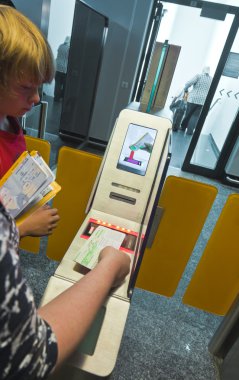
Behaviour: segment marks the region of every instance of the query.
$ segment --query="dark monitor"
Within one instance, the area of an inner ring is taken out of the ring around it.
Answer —
[[[140,175],[145,176],[153,147],[155,142],[155,139],[157,134],[157,130],[134,124],[129,124],[129,125],[122,148],[120,156],[118,161],[117,168],[122,170]]]
[[[104,47],[106,40],[108,28],[108,18],[83,2],[83,1],[76,0],[73,22],[66,81],[60,125],[60,135],[78,140],[84,140],[88,135],[95,99],[103,54]]]

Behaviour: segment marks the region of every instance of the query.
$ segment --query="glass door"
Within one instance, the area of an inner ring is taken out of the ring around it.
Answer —
[[[238,136],[238,121],[239,99],[239,34],[238,32],[239,20],[237,15],[235,15],[220,59],[204,106],[201,113],[197,126],[183,164],[182,169],[188,171],[215,178],[222,178],[224,175],[225,166],[236,140]]]

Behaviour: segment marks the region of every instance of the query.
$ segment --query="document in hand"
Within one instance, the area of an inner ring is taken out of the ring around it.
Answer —
[[[75,261],[79,263],[89,269],[93,269],[98,262],[98,258],[101,250],[107,246],[112,246],[117,249],[119,249],[126,235],[124,233],[104,227],[105,226],[99,226],[92,234],[88,240],[84,244],[80,249],[75,259]]]
[[[31,153],[23,152],[22,154],[0,181],[0,199],[1,201],[12,217],[17,219],[17,224],[20,224],[23,219],[54,197],[61,188],[55,181],[55,176],[38,152],[32,151]]]

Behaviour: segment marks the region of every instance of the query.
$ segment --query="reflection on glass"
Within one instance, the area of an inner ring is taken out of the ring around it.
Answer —
[[[238,137],[235,144],[233,149],[231,153],[225,168],[225,173],[228,175],[230,175],[230,182],[234,182],[234,184],[236,179],[236,183],[238,183],[239,171],[239,137]]]
[[[222,75],[213,99],[200,136],[194,151],[191,161],[192,164],[211,169],[215,169],[221,152],[232,125],[238,112],[239,106],[239,81],[238,77]],[[238,32],[234,42],[231,51],[235,53],[239,53],[239,34]],[[224,69],[224,74],[228,75]]]
[[[238,111],[239,101],[238,92],[239,84],[239,80],[222,76],[220,81],[209,111],[191,161],[192,164],[199,165],[203,167],[214,169],[216,165],[227,136]]]

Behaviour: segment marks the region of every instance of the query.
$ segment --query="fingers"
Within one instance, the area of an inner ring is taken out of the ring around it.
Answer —
[[[51,208],[50,205],[46,204],[41,207],[43,209],[50,209]]]
[[[41,236],[50,235],[57,226],[60,218],[58,214],[58,210],[56,208],[52,208],[48,205],[44,205],[37,210],[27,218],[25,220],[22,225],[20,232],[20,236],[22,237],[27,235],[32,236]]]
[[[43,217],[46,219],[48,219],[49,223],[53,224],[59,221],[60,219],[60,215],[59,217],[58,210],[56,208],[52,209],[53,208],[46,208],[43,212],[45,216]]]
[[[49,210],[50,212],[50,218],[48,230],[48,234],[52,234],[53,230],[56,228],[57,228],[59,220],[60,220],[60,218],[58,214],[58,210],[56,209],[51,209]]]
[[[52,216],[57,215],[59,217],[58,213],[58,209],[54,208],[50,208],[49,210]]]
[[[50,225],[51,229],[55,229],[58,225],[58,222],[51,223],[51,227]]]
[[[105,247],[101,252],[99,256],[99,261],[103,261],[109,263],[112,270],[114,271],[115,275],[114,281],[112,285],[112,287],[114,287],[118,286],[122,283],[129,272],[130,270],[131,259],[130,258],[127,254],[112,247]]]
[[[131,262],[130,258],[127,253],[125,253],[121,251],[119,251],[120,255],[120,260],[121,260],[119,269],[115,278],[115,280],[113,286],[114,287],[119,286],[124,280],[130,271],[130,266]]]
[[[60,215],[59,217],[58,210],[56,209],[51,209],[50,208],[49,213],[51,217],[51,223],[53,224],[59,221],[60,219]]]
[[[51,224],[57,223],[60,219],[60,218],[58,214],[54,215],[51,215],[50,218]]]

